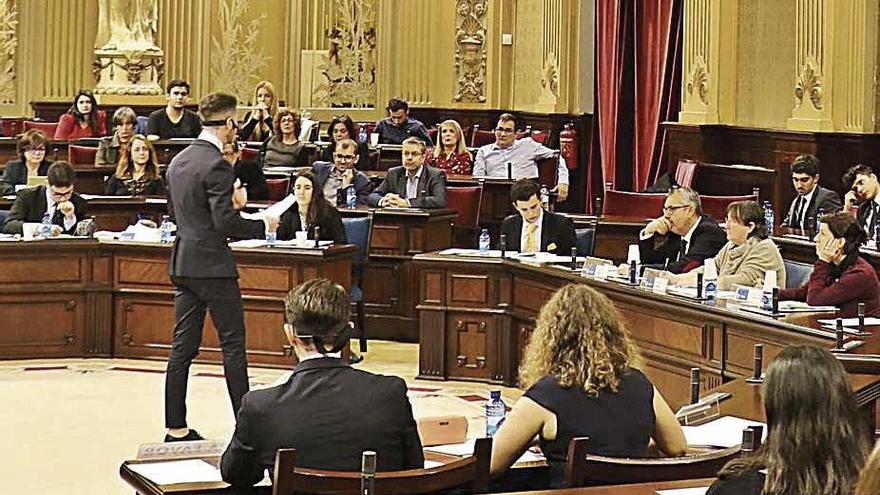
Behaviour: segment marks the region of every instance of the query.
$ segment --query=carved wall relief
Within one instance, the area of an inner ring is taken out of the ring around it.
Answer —
[[[818,62],[812,56],[808,57],[807,63],[802,66],[797,78],[795,90],[796,108],[800,107],[803,103],[805,97],[809,99],[816,110],[822,110],[822,76],[818,68]]]
[[[377,42],[376,25],[376,0],[336,0],[335,4],[337,24],[326,33],[331,44],[327,55],[322,57],[322,63],[317,67],[326,79],[313,90],[313,98],[327,106],[336,107],[370,108],[375,106],[376,94]]]
[[[213,62],[211,69],[211,78],[214,88],[235,95],[241,103],[250,99],[254,84],[259,80],[261,71],[272,57],[265,56],[259,42],[260,26],[260,19],[253,19],[247,23],[242,20],[249,9],[249,2],[245,0],[221,0],[219,4],[219,34],[212,37]],[[262,13],[263,18],[267,15]]]
[[[18,42],[17,28],[18,22],[18,10],[12,0],[0,0],[0,103],[5,104],[15,103],[16,99],[15,82],[15,55]]]
[[[488,0],[458,0],[456,24],[456,47],[455,58],[456,76],[454,102],[477,102],[482,103],[486,102],[485,89],[485,84],[487,57],[485,45],[486,33],[486,16],[488,8]]]

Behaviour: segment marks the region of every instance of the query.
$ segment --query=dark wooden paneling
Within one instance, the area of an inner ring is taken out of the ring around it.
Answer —
[[[446,344],[445,340],[446,332],[446,313],[443,311],[426,309],[421,311],[420,326],[419,367],[419,379],[446,379]]]
[[[488,382],[492,377],[490,360],[497,357],[489,354],[491,336],[494,330],[493,315],[466,313],[456,313],[452,312],[447,315],[446,328],[446,368],[448,377],[458,379],[480,379]]]
[[[5,359],[40,357],[52,358],[69,357],[83,357],[85,353],[85,334],[86,314],[85,299],[84,295],[68,294],[30,294],[24,299],[19,295],[0,295],[0,355]]]

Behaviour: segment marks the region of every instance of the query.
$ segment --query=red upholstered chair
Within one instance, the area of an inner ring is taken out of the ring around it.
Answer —
[[[24,118],[2,118],[2,128],[3,136],[10,137],[14,137],[23,132],[24,130]]]
[[[605,198],[603,204],[603,215],[613,215],[628,216],[646,218],[655,218],[662,215],[662,209],[666,198],[666,194],[660,193],[641,193],[612,190],[610,189],[605,191]]]
[[[495,142],[496,138],[493,131],[488,131],[480,130],[478,125],[474,125],[471,133],[470,146],[473,147],[479,147],[490,144]]]
[[[73,145],[68,145],[68,162],[76,168],[94,167],[95,159],[98,149],[97,147],[92,147]]]
[[[436,144],[437,142],[438,126],[435,126],[428,129],[428,134],[431,141],[431,142]]]
[[[240,159],[242,162],[261,163],[261,155],[259,149],[251,148],[242,148]]]
[[[712,196],[702,195],[700,196],[703,212],[711,216],[718,222],[724,222],[726,218],[726,211],[729,204],[739,201],[758,201],[758,196],[754,195],[726,196]]]
[[[692,160],[682,159],[678,161],[674,176],[676,184],[681,187],[692,187],[693,182],[696,174],[698,162]]]
[[[289,190],[290,180],[289,178],[277,179],[271,179],[267,178],[266,180],[268,188],[268,196],[270,201],[279,201],[286,197]]]
[[[542,144],[546,146],[550,141],[552,134],[552,130],[533,130],[531,134],[531,138],[535,141]]]
[[[456,246],[471,248],[475,245],[474,240],[478,227],[479,214],[481,206],[482,194],[482,186],[474,187],[447,187],[446,192],[447,204],[447,208],[458,212],[458,219],[453,225],[453,239]]]
[[[556,185],[558,178],[558,164],[559,162],[558,157],[553,157],[542,159],[537,161],[539,183],[545,185],[551,189]]]
[[[35,121],[26,120],[24,123],[24,131],[35,129],[41,131],[49,140],[53,139],[59,122],[51,122]]]

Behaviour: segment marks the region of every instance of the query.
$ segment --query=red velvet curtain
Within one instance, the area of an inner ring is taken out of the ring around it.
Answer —
[[[597,0],[596,9],[596,66],[595,70],[596,84],[596,113],[600,155],[602,164],[602,174],[604,182],[616,183],[616,162],[615,158],[617,147],[618,117],[624,68],[626,64],[626,51],[627,29],[630,23],[627,18],[632,0]]]

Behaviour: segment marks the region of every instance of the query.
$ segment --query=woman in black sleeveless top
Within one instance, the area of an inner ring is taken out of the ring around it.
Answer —
[[[559,290],[541,309],[534,332],[524,354],[520,370],[520,384],[527,389],[494,437],[491,470],[493,477],[502,474],[524,452],[535,435],[539,435],[541,447],[551,467],[551,485],[561,485],[569,442],[574,437],[590,437],[589,449],[591,453],[612,456],[644,456],[651,438],[666,455],[685,455],[687,447],[683,432],[667,403],[642,372],[634,367],[637,360],[637,352],[616,310],[607,298],[586,285],[568,285]]]

